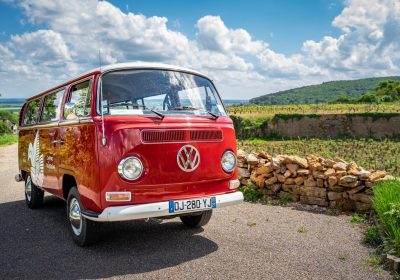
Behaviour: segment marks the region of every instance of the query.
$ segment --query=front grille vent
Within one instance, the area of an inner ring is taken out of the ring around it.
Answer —
[[[173,142],[196,141],[221,141],[223,137],[222,136],[222,130],[143,130],[142,133],[142,141],[145,143],[152,143]]]
[[[190,131],[190,140],[195,141],[209,141],[222,140],[222,131],[218,130],[192,130],[194,131]]]
[[[142,134],[142,138],[143,142],[151,143],[158,142],[171,142],[184,141],[185,139],[185,131],[181,130],[159,130],[161,131],[153,130],[149,130],[147,131],[143,131]]]

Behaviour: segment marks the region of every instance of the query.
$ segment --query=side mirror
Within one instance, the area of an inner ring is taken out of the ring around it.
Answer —
[[[70,103],[66,103],[64,107],[64,115],[65,119],[69,120],[73,120],[78,119],[77,115],[76,114],[76,104],[72,102],[68,102]]]

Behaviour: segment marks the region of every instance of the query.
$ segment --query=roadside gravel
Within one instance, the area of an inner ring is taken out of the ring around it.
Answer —
[[[0,147],[0,279],[80,279],[84,278],[151,279],[392,279],[386,271],[368,266],[368,259],[374,250],[361,244],[362,232],[360,227],[351,224],[349,215],[333,216],[296,210],[289,207],[271,206],[247,203],[215,211],[210,223],[202,229],[194,230],[184,228],[178,219],[160,222],[153,220],[147,223],[142,221],[109,224],[104,226],[102,242],[91,248],[80,248],[74,245],[68,234],[64,202],[52,196],[46,196],[44,208],[33,211],[26,208],[23,199],[23,183],[16,183],[13,178],[17,169],[16,145]]]

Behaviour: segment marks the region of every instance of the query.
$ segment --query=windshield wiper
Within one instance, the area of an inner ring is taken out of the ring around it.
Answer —
[[[142,108],[146,110],[148,110],[160,117],[162,119],[166,116],[160,112],[153,109],[147,107],[147,106],[139,104],[135,104],[129,101],[120,101],[122,102],[118,102],[114,103],[108,105],[111,107],[126,106],[132,106],[134,109],[134,107],[138,108]]]
[[[145,107],[144,108],[149,110],[160,117],[162,121],[162,119],[166,116],[160,112],[153,109],[152,109]]]
[[[208,114],[214,118],[212,119],[216,119],[215,120],[219,118],[219,115],[213,113],[209,111],[198,108],[193,107],[189,106],[182,106],[180,107],[174,107],[169,110],[173,110],[177,111],[184,110],[198,110],[202,112],[204,112]]]
[[[215,120],[219,118],[219,115],[213,113],[209,111],[203,111],[205,112],[212,116],[214,118],[212,119],[216,119]]]

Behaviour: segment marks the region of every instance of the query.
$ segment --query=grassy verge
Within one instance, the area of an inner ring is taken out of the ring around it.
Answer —
[[[17,142],[18,140],[18,136],[13,134],[0,134],[0,146],[9,145]]]
[[[389,180],[387,181],[381,182],[373,189],[374,193],[374,200],[373,204],[379,219],[382,224],[383,230],[389,239],[385,243],[385,250],[392,254],[400,256],[400,181],[396,180]]]

